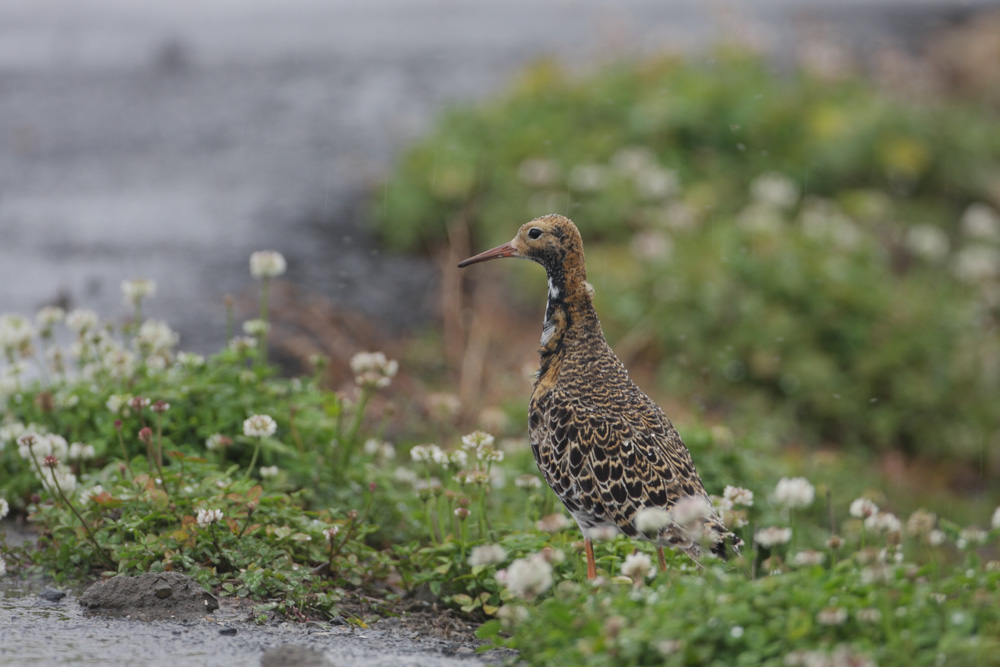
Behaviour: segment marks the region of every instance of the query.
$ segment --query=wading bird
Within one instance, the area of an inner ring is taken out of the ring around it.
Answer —
[[[561,215],[547,215],[523,224],[512,241],[462,261],[459,267],[498,258],[513,257],[532,260],[544,266],[548,277],[548,299],[540,344],[540,364],[529,403],[529,436],[536,463],[547,482],[577,522],[585,538],[588,578],[597,576],[592,539],[620,533],[656,543],[661,571],[665,566],[663,546],[680,549],[697,560],[705,549],[722,558],[737,550],[742,540],[728,531],[712,507],[686,446],[661,409],[632,382],[625,368],[606,341],[592,302],[592,288],[587,282],[582,240],[575,223]]]

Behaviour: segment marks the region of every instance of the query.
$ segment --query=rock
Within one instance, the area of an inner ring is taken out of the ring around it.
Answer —
[[[46,586],[39,594],[40,598],[46,601],[53,602],[59,602],[66,596],[66,592],[61,590]]]
[[[228,628],[223,628],[219,630],[219,634],[225,636],[235,636],[237,633],[237,628],[233,627],[226,627]]]
[[[146,573],[132,577],[121,576],[99,582],[90,587],[78,600],[86,610],[113,616],[126,616],[141,620],[191,620],[201,618],[218,608],[218,601],[188,576],[174,572]]]
[[[268,650],[262,655],[260,663],[261,667],[333,667],[333,663],[327,660],[323,653],[306,647],[290,644],[284,644]]]

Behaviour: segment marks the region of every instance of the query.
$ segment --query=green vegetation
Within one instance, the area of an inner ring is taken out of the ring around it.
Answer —
[[[386,244],[411,251],[446,243],[449,226],[466,226],[477,249],[508,241],[519,224],[542,213],[564,213],[575,220],[583,234],[599,310],[612,343],[623,355],[658,367],[661,388],[686,405],[701,405],[740,431],[768,431],[782,440],[901,451],[1000,471],[1000,423],[994,417],[1000,382],[1000,341],[995,333],[1000,311],[1000,222],[994,185],[1000,166],[1000,140],[994,116],[953,104],[931,105],[893,99],[854,77],[831,81],[805,73],[776,77],[757,59],[726,52],[704,65],[672,59],[609,68],[586,78],[570,77],[548,63],[529,70],[511,94],[490,104],[446,113],[435,131],[406,154],[371,208]]]
[[[407,155],[377,206],[385,239],[412,250],[445,242],[449,226],[467,225],[477,250],[509,239],[519,223],[537,214],[566,211],[582,228],[604,323],[623,357],[659,365],[661,384],[681,402],[723,412],[730,427],[678,424],[715,505],[745,544],[741,557],[725,563],[669,554],[666,572],[655,572],[652,546],[620,537],[596,543],[598,580],[587,582],[579,532],[540,479],[523,435],[523,393],[511,401],[513,418],[491,409],[492,432],[461,433],[456,396],[419,397],[428,414],[405,409],[390,443],[382,405],[415,403],[392,392],[399,366],[379,352],[360,352],[351,360],[354,390],[336,394],[322,385],[327,360],[315,358],[311,375],[283,379],[267,361],[269,281],[285,269],[280,254],[256,253],[250,268],[261,284],[260,316],[209,358],[181,352],[168,324],[143,317],[153,284],[136,280],[122,285],[135,316],[126,327],[114,327],[87,311],[0,316],[0,518],[11,511],[38,529],[38,544],[13,548],[0,531],[0,575],[40,574],[70,580],[171,569],[187,573],[216,593],[254,599],[257,618],[344,619],[360,625],[428,598],[480,625],[481,638],[519,649],[525,665],[992,665],[1000,654],[1000,498],[954,496],[921,510],[934,497],[922,483],[899,474],[902,458],[876,456],[900,448],[929,460],[974,461],[984,479],[998,466],[996,294],[1000,227],[985,180],[997,173],[1000,144],[981,116],[958,108],[926,108],[889,101],[855,80],[775,79],[759,64],[726,56],[707,66],[663,60],[574,80],[545,65],[532,69],[512,96],[486,108],[449,113],[438,131]],[[417,341],[412,356],[426,359],[434,339]],[[832,448],[785,447],[798,439]]]

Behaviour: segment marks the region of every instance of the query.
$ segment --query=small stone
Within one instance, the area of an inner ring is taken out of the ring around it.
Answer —
[[[51,602],[59,602],[66,596],[66,592],[48,586],[38,595],[42,599]]]
[[[163,584],[165,585],[159,585],[154,589],[156,597],[160,599],[166,599],[172,595],[172,589],[170,585]]]
[[[473,648],[466,646],[462,646],[455,650],[455,655],[471,655],[475,652]]]
[[[219,629],[219,634],[225,636],[235,636],[237,633],[237,628],[230,627],[226,628]]]

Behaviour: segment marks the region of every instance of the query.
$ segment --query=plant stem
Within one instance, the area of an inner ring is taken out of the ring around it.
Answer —
[[[122,450],[123,456],[123,461],[129,473],[130,477],[134,480],[135,476],[131,468],[126,446],[123,438],[121,434],[121,430],[118,428],[116,428],[117,436]]]
[[[261,280],[260,314],[260,318],[265,324],[265,328],[268,321],[268,306],[270,278],[265,276]],[[262,332],[258,338],[258,349],[257,362],[259,366],[263,366],[267,364],[267,336],[266,332]]]
[[[367,387],[362,387],[360,396],[356,405],[354,415],[346,437],[342,440],[344,445],[350,444],[350,448],[345,450],[345,458],[342,462],[345,466],[349,461],[350,456],[353,452],[355,438],[362,422],[367,404],[372,394],[373,390]]]
[[[253,470],[257,460],[259,453],[261,445],[262,438],[257,438],[256,442],[250,463],[244,476],[244,481],[249,479],[249,477]]]
[[[93,545],[100,556],[110,568],[117,569],[117,565],[114,561],[104,550],[100,545],[88,524],[67,497],[59,484],[58,477],[53,469],[51,476],[51,480],[57,491],[59,496],[80,522],[87,534],[88,538]],[[33,449],[29,446],[29,452],[39,474],[43,487],[45,487],[45,476],[42,468],[38,462]]]

